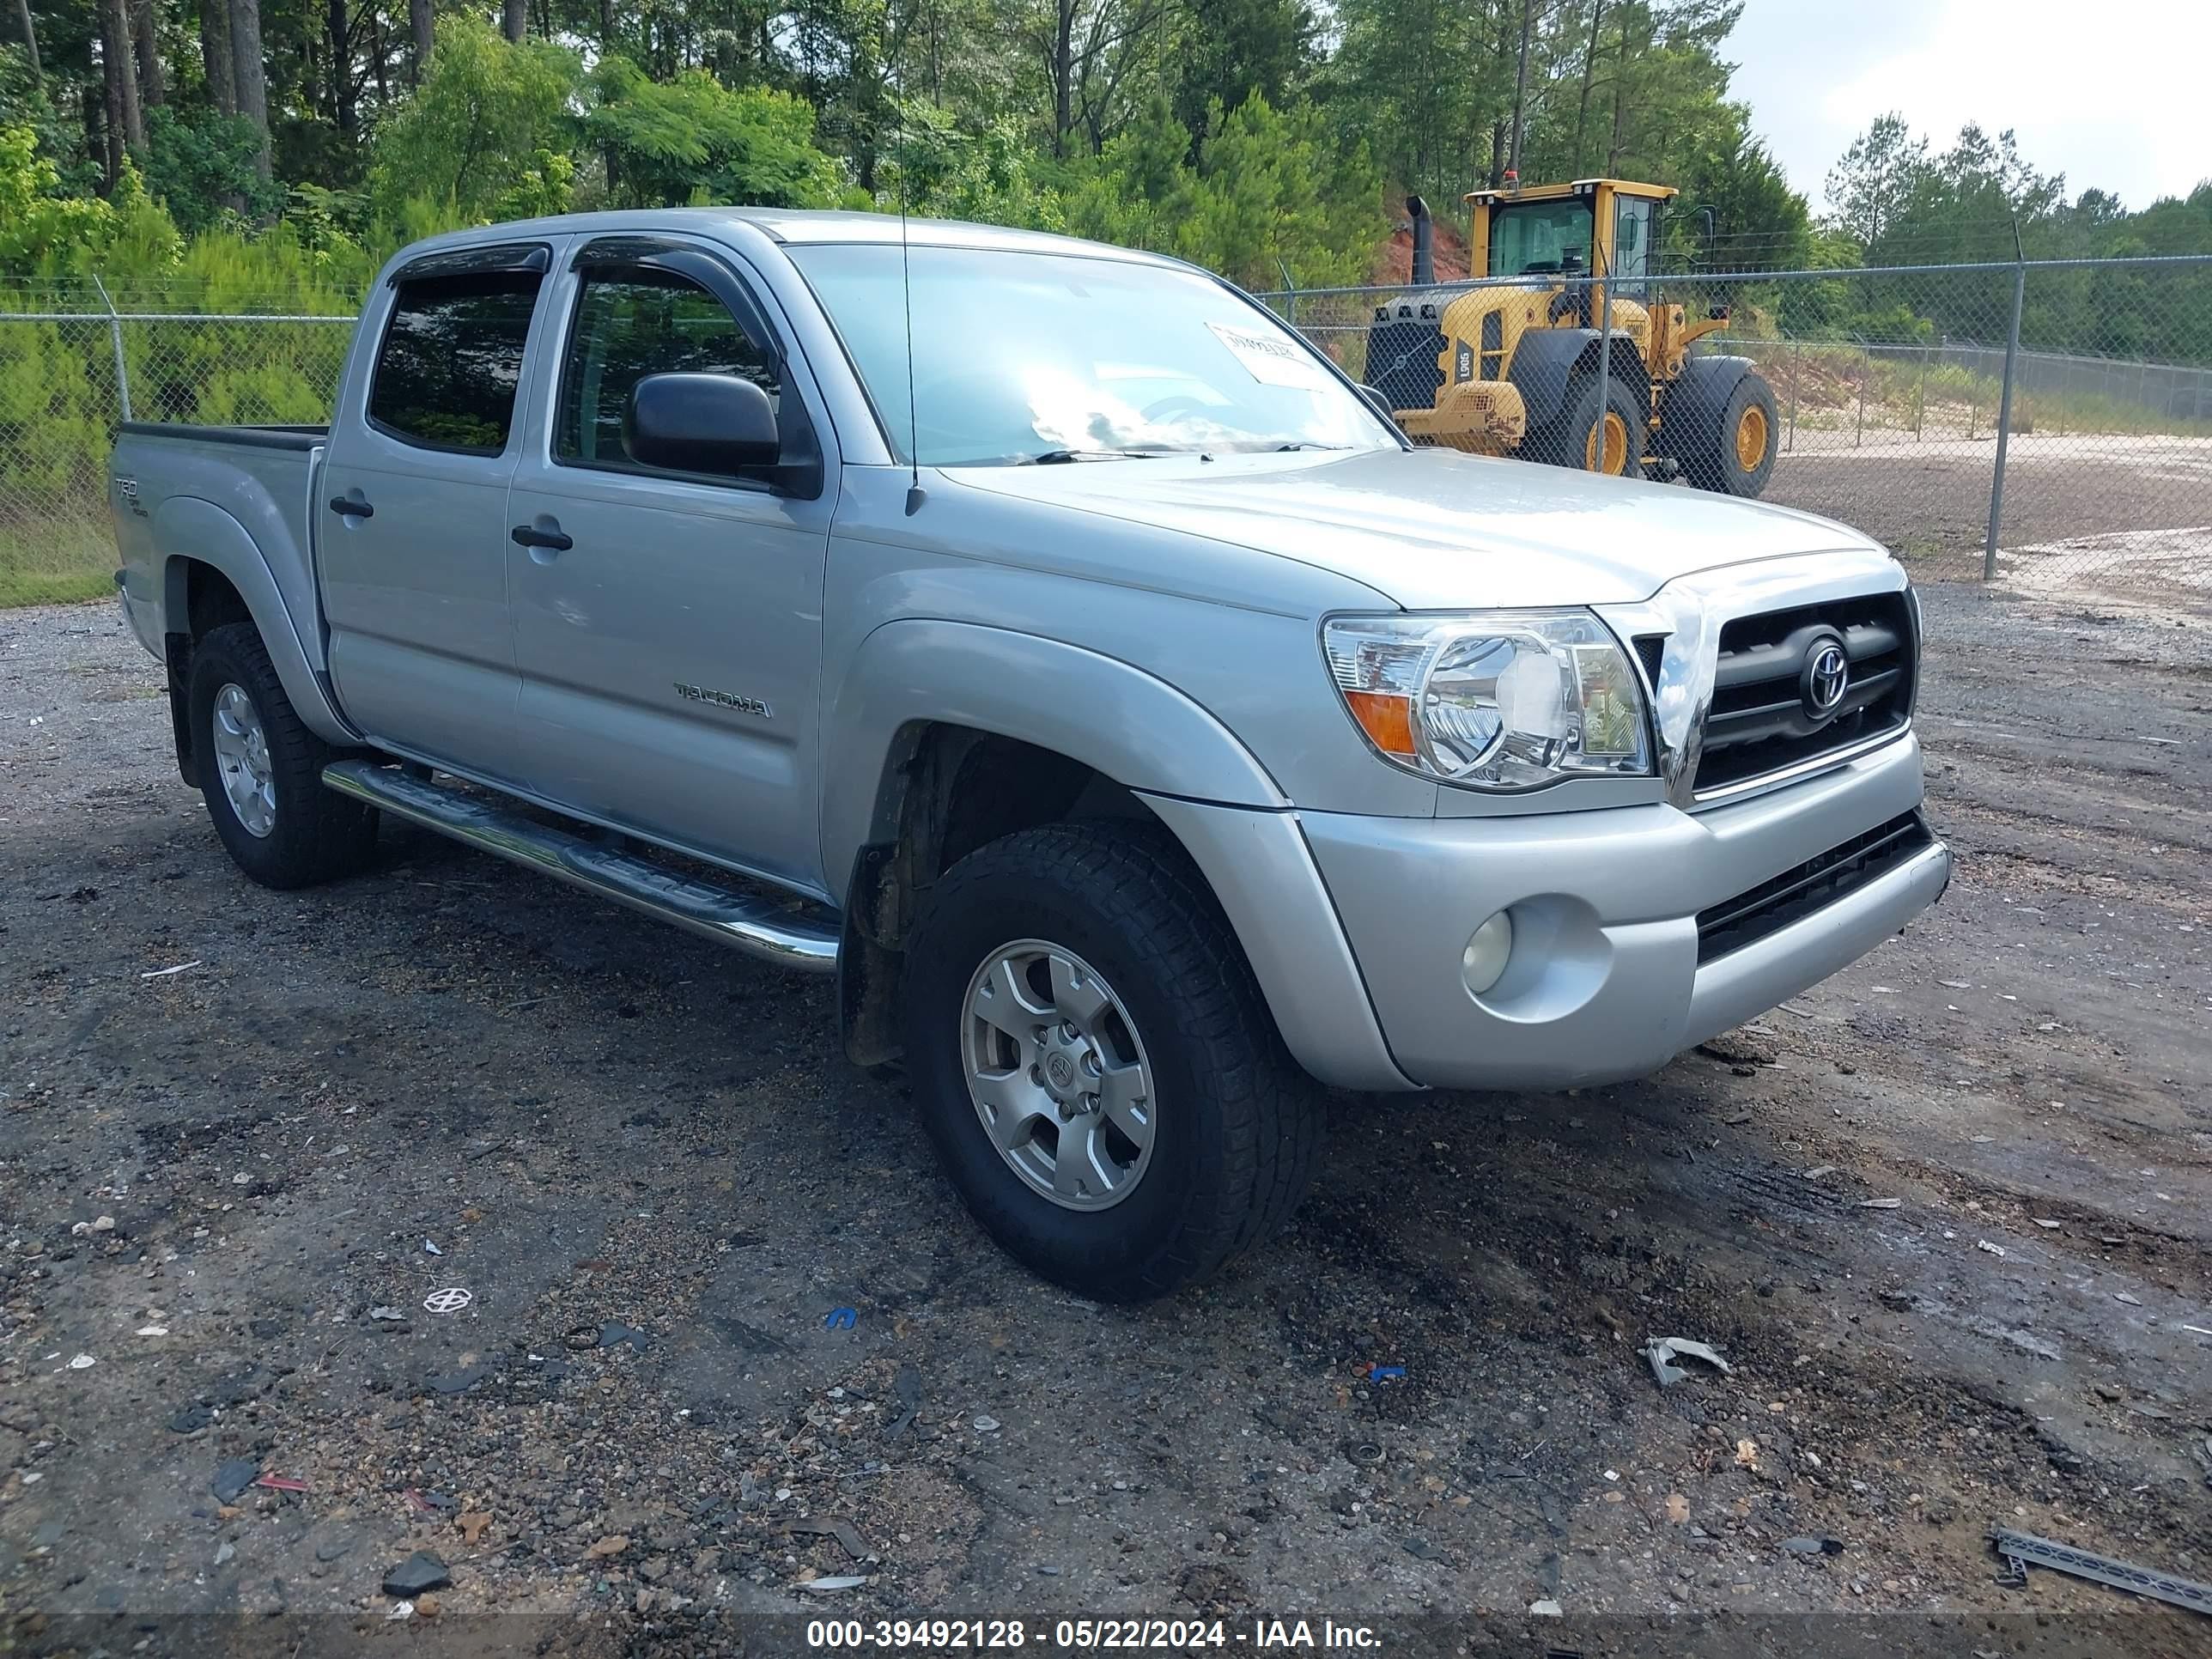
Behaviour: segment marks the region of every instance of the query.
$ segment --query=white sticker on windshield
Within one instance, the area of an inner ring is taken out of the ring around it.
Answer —
[[[1208,327],[1253,378],[1261,384],[1307,390],[1322,390],[1330,383],[1328,374],[1307,354],[1285,338],[1209,321]]]

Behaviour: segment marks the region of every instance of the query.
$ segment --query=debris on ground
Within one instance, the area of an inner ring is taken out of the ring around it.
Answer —
[[[398,1307],[388,1305],[376,1305],[370,1309],[368,1316],[373,1322],[404,1322],[408,1316]]]
[[[1894,1196],[1862,1200],[1858,1206],[1864,1209],[1894,1210],[1901,1207],[1902,1200]]]
[[[88,1353],[81,1352],[71,1358],[68,1363],[67,1369],[74,1370],[81,1370],[89,1369],[97,1363],[95,1358]]]
[[[410,1599],[426,1592],[447,1587],[452,1582],[450,1573],[444,1561],[428,1551],[418,1551],[386,1574],[381,1586],[386,1595]]]
[[[849,1520],[800,1520],[787,1523],[786,1532],[793,1536],[828,1536],[835,1539],[850,1558],[855,1560],[866,1560],[872,1553]]]
[[[973,1426],[976,1431],[984,1433],[997,1432],[1002,1426],[997,1419],[986,1415],[980,1415],[974,1419]]]
[[[462,1533],[465,1543],[471,1547],[477,1544],[483,1532],[491,1523],[494,1518],[489,1512],[473,1511],[459,1515],[456,1520],[456,1525]]]
[[[1774,1046],[1747,1030],[1739,1030],[1723,1034],[1697,1046],[1698,1054],[1735,1065],[1771,1066],[1777,1063],[1779,1055]]]
[[[251,1483],[254,1487],[274,1491],[305,1494],[309,1489],[307,1483],[299,1478],[273,1474],[262,1474]]]
[[[825,1329],[853,1329],[856,1328],[859,1315],[855,1309],[849,1307],[837,1307],[824,1315],[823,1322]]]
[[[909,1364],[899,1368],[893,1380],[893,1392],[901,1407],[900,1414],[885,1427],[884,1437],[887,1441],[896,1438],[912,1425],[917,1413],[921,1398],[921,1377],[919,1370]]]
[[[1758,1474],[1760,1468],[1759,1458],[1759,1449],[1754,1438],[1743,1437],[1737,1440],[1735,1455],[1735,1462],[1739,1466]]]
[[[1806,1556],[1831,1556],[1842,1554],[1845,1547],[1841,1540],[1832,1536],[1820,1536],[1799,1535],[1784,1540],[1781,1547],[1792,1553]]]
[[[1982,1251],[2001,1258],[2006,1257],[2008,1254],[2003,1247],[1985,1239],[1978,1239],[1976,1248]]]
[[[1650,1364],[1659,1386],[1665,1389],[1687,1378],[1687,1370],[1668,1363],[1677,1358],[1687,1358],[1699,1360],[1726,1374],[1733,1370],[1725,1359],[1707,1344],[1692,1340],[1670,1337],[1650,1340],[1640,1351]]]
[[[2134,1592],[2201,1613],[2212,1613],[2212,1586],[2145,1568],[2034,1536],[1997,1527],[1989,1533],[1990,1543],[2007,1564],[1997,1582],[2013,1589],[2026,1585],[2027,1566],[2039,1566]]]
[[[140,976],[143,980],[151,980],[173,976],[203,964],[201,959],[196,959],[166,968],[142,972]]]
[[[211,1483],[211,1491],[221,1502],[228,1504],[244,1492],[255,1481],[260,1472],[258,1461],[251,1459],[227,1460],[219,1466]]]
[[[859,1588],[869,1582],[866,1575],[844,1575],[818,1577],[801,1583],[799,1588],[813,1592],[834,1592]]]
[[[472,1293],[465,1287],[451,1286],[433,1291],[425,1299],[422,1304],[426,1311],[441,1315],[454,1313],[467,1308],[473,1300]]]
[[[1366,1373],[1370,1380],[1377,1382],[1390,1381],[1404,1381],[1407,1376],[1407,1368],[1401,1364],[1389,1365],[1379,1364],[1370,1364]]]
[[[1560,1602],[1556,1600],[1547,1598],[1530,1603],[1528,1610],[1531,1614],[1539,1617],[1564,1618],[1564,1610]]]

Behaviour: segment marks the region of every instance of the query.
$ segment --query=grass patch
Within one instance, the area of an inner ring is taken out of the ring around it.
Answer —
[[[0,520],[0,608],[82,601],[113,593],[113,574],[118,561],[112,537],[104,522],[64,514],[40,521]]]

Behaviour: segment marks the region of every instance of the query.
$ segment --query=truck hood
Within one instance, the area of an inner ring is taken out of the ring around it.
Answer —
[[[1063,465],[957,469],[945,476],[969,487],[1244,547],[1339,574],[1411,610],[1613,604],[1641,601],[1678,576],[1713,567],[1812,552],[1876,546],[1862,532],[1803,512],[1675,486],[1601,477],[1543,465],[1433,450],[1379,450],[1346,455],[1315,453],[1176,457]]]

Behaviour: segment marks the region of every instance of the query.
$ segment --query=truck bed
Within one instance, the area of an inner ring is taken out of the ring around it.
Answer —
[[[229,574],[266,628],[312,620],[319,615],[313,561],[315,495],[329,428],[319,425],[216,425],[131,421],[121,422],[111,465],[110,502],[121,557],[118,578],[126,613],[142,641],[159,656],[165,630],[184,625],[163,614],[169,599],[165,565],[173,555],[197,557]],[[302,627],[301,644],[308,665],[321,671],[319,629]]]

